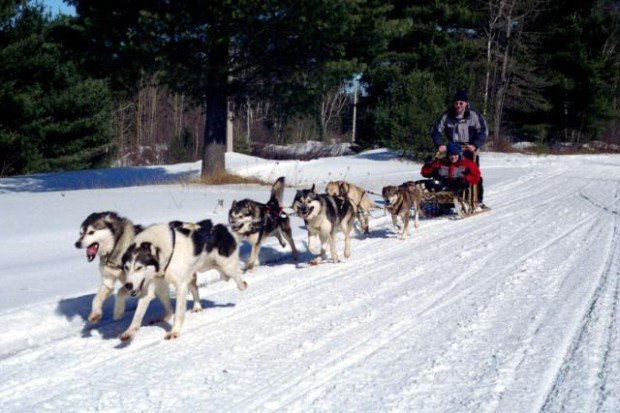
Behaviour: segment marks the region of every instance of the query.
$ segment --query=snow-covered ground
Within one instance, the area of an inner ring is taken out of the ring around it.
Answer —
[[[197,171],[199,164],[77,172],[0,180],[0,326],[0,412],[130,411],[221,412],[291,411],[298,412],[534,412],[538,411],[619,412],[620,404],[620,155],[544,157],[485,153],[481,156],[487,202],[493,211],[463,220],[424,219],[406,242],[395,238],[389,218],[374,210],[370,236],[355,236],[349,261],[309,266],[303,220],[291,217],[302,262],[297,267],[286,249],[270,238],[261,252],[262,265],[244,276],[250,287],[242,293],[212,272],[199,275],[203,313],[188,313],[179,340],[164,341],[169,324],[144,325],[130,345],[122,345],[117,337],[129,325],[136,303],[131,299],[125,317],[116,323],[111,318],[111,301],[106,302],[103,322],[91,327],[85,322],[99,279],[96,263],[87,263],[84,251],[74,249],[80,224],[90,212],[114,210],[138,223],[209,219],[224,223],[232,200],[244,198],[267,201],[269,188],[249,185],[209,187],[185,184],[187,175]],[[419,164],[395,160],[389,152],[380,150],[352,156],[308,161],[268,161],[233,154],[227,157],[227,169],[240,174],[258,176],[268,181],[287,176],[286,203],[291,204],[295,190],[316,183],[322,190],[327,180],[346,179],[379,194],[382,186],[419,178]],[[146,323],[163,309],[153,302]],[[241,258],[249,256],[249,245],[242,244]]]

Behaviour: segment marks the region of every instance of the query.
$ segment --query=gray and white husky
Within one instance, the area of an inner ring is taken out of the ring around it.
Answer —
[[[350,258],[350,233],[352,229],[355,216],[354,208],[348,200],[325,194],[316,194],[314,184],[311,189],[298,190],[293,202],[292,208],[305,222],[308,232],[308,249],[316,254],[315,241],[320,241],[320,256],[310,261],[312,265],[320,264],[321,260],[326,258],[326,246],[328,242],[333,262],[338,262],[339,258],[336,248],[336,231],[342,231],[345,239],[344,258]]]
[[[247,284],[242,280],[239,259],[238,244],[234,237],[224,225],[219,224],[214,226],[210,220],[205,220],[195,224],[174,221],[167,224],[158,224],[148,227],[138,234],[123,256],[122,261],[126,279],[125,287],[132,296],[140,296],[132,322],[126,331],[118,337],[123,341],[132,340],[141,324],[149,303],[160,291],[167,290],[171,283],[176,289],[176,304],[174,322],[171,331],[166,334],[165,339],[173,339],[179,336],[186,309],[186,293],[196,285],[196,273],[216,268],[224,280],[234,279],[239,290],[246,290]],[[167,307],[163,318],[167,319],[172,313]],[[194,306],[200,305],[198,297],[194,297]]]
[[[114,291],[116,281],[120,282],[121,286],[116,295],[113,318],[117,320],[123,316],[125,309],[125,302],[128,292],[124,287],[125,277],[122,268],[122,256],[137,234],[142,230],[141,226],[135,225],[128,219],[120,216],[114,212],[107,211],[90,214],[80,226],[80,236],[75,244],[76,248],[86,248],[86,258],[90,262],[99,256],[99,269],[102,280],[101,284],[92,302],[91,311],[88,317],[88,322],[94,324],[100,321],[102,317],[102,304]]]

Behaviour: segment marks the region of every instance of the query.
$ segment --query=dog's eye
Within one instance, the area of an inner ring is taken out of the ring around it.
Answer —
[[[94,233],[94,231],[92,230],[88,232],[88,235],[93,235]]]
[[[137,266],[136,269],[136,271],[140,271],[145,267],[141,266]]]

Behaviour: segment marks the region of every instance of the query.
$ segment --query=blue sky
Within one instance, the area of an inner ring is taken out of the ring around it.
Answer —
[[[76,9],[72,6],[69,6],[61,0],[43,0],[43,4],[50,9],[53,14],[61,13],[68,14],[74,14]]]

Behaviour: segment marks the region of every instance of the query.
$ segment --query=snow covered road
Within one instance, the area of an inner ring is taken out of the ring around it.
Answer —
[[[79,225],[89,212],[112,209],[139,222],[210,218],[223,223],[231,200],[247,197],[265,202],[269,190],[260,186],[200,187],[181,185],[83,189],[76,191],[3,191],[0,179],[0,208],[5,236],[0,242],[0,279],[7,280],[0,296],[2,301],[0,347],[0,412],[64,411],[173,411],[254,412],[258,411],[329,412],[532,412],[541,411],[620,412],[620,155],[545,157],[484,153],[482,159],[486,200],[493,211],[463,220],[424,219],[406,242],[396,239],[389,217],[373,211],[370,236],[355,236],[349,261],[309,266],[303,221],[293,216],[294,236],[303,258],[297,267],[288,253],[271,238],[260,253],[263,264],[244,276],[250,287],[242,293],[210,272],[199,277],[203,312],[188,314],[179,340],[163,341],[168,324],[144,325],[128,346],[116,339],[131,321],[135,300],[121,322],[111,321],[111,303],[106,303],[103,323],[90,328],[85,322],[98,281],[96,265],[86,263],[82,252],[73,248]],[[231,169],[270,180],[286,174],[288,183],[301,186],[343,177],[378,193],[383,185],[419,178],[419,164],[396,161],[379,151],[360,156],[302,162],[267,162],[244,157],[230,159]],[[146,319],[158,316],[163,307],[153,304]],[[224,199],[225,210],[214,210],[215,199]],[[288,187],[284,196],[291,203],[295,191]],[[243,244],[241,257],[248,258],[249,246]],[[45,215],[37,219],[32,209],[45,210]]]

